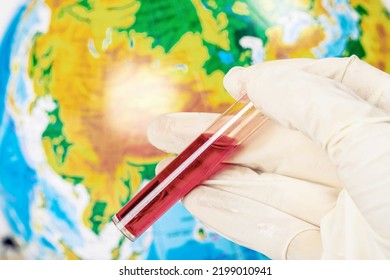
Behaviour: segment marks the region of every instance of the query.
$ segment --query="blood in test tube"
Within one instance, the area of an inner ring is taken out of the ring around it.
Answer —
[[[183,197],[204,180],[210,177],[222,168],[221,162],[236,149],[237,145],[236,139],[222,135],[206,147],[202,153],[193,160],[189,159],[203,145],[210,141],[212,134],[203,133],[199,136],[181,153],[151,181],[124,206],[116,215],[113,219],[116,224],[130,240],[134,240],[153,224],[162,215],[179,200]],[[169,178],[178,167],[189,160],[188,165],[176,176]],[[148,199],[152,192],[165,182],[167,182],[163,189]],[[149,202],[138,208],[140,203],[145,200]]]

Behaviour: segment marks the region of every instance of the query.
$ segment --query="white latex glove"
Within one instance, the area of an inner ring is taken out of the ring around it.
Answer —
[[[203,183],[184,198],[183,203],[192,214],[223,236],[240,244],[263,253],[273,259],[304,259],[315,258],[336,259],[379,259],[390,258],[390,76],[361,61],[356,57],[315,60],[309,59],[296,59],[268,62],[245,68],[233,68],[224,79],[225,88],[236,98],[244,91],[259,109],[271,119],[268,124],[250,137],[239,151],[229,158],[225,169]],[[159,117],[148,129],[149,141],[160,149],[172,153],[179,153],[216,118],[217,114],[197,113],[178,113]],[[168,160],[159,163],[158,170],[166,165]]]

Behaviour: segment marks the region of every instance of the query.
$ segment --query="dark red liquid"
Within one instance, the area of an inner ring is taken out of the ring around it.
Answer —
[[[171,207],[184,196],[204,180],[210,177],[223,167],[220,164],[226,157],[232,153],[237,146],[237,140],[222,135],[207,148],[182,172],[174,179],[145,206],[126,224],[123,226],[136,238],[142,234],[146,230]],[[125,205],[115,216],[124,223],[123,218],[142,201],[146,199],[147,195],[157,187],[179,166],[210,138],[212,134],[202,134],[150,182]]]

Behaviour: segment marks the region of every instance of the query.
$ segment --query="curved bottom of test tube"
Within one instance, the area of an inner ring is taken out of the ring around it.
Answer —
[[[130,240],[133,242],[137,239],[133,234],[128,231],[122,223],[117,217],[115,214],[112,218],[113,223],[117,226],[117,227],[123,234],[125,236]]]

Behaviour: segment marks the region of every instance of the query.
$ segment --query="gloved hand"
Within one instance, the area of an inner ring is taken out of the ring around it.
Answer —
[[[246,92],[257,108],[270,118],[269,122],[246,141],[241,149],[228,159],[223,170],[189,193],[183,200],[184,205],[194,216],[223,236],[242,245],[258,251],[273,259],[308,259],[313,258],[336,259],[379,259],[390,258],[390,76],[355,57],[314,60],[310,59],[296,59],[267,62],[244,68],[233,68],[225,77],[224,86],[237,99],[242,92]],[[200,113],[178,113],[162,116],[150,125],[148,132],[150,142],[160,149],[170,153],[179,153],[216,118],[218,114]],[[158,165],[159,171],[168,163],[168,158]]]

